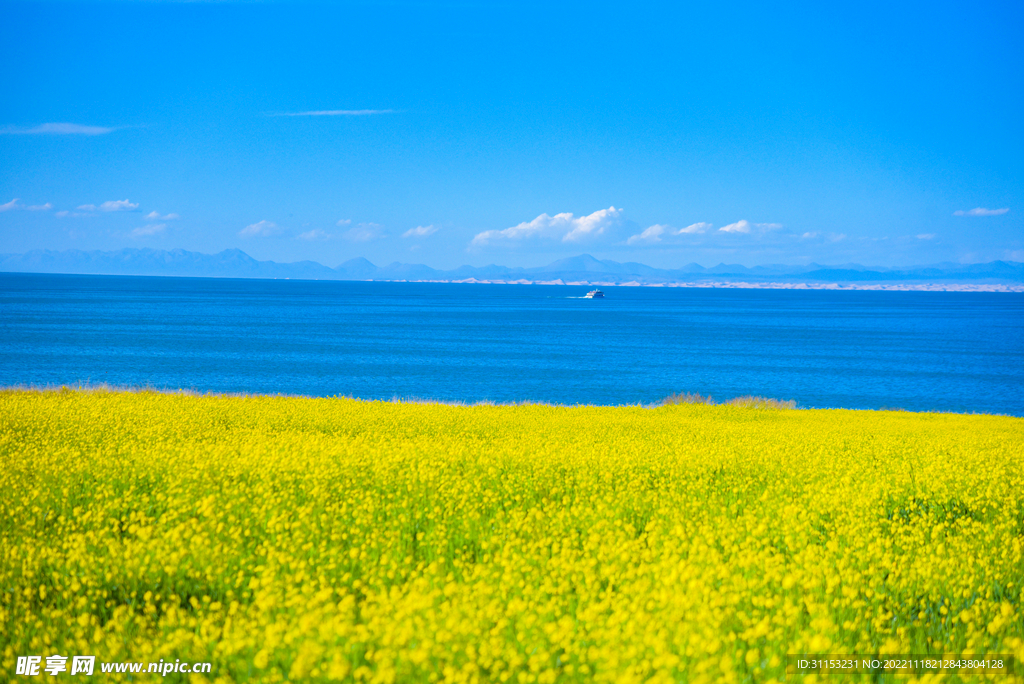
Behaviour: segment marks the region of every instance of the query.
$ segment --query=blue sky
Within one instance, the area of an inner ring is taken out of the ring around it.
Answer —
[[[0,254],[42,249],[181,248],[205,252],[237,247],[260,259],[311,259],[333,266],[355,256],[449,268],[465,263],[533,266],[578,253],[669,268],[689,263],[859,263],[887,266],[1000,259],[1024,261],[1024,40],[1024,5],[1018,2],[825,3],[133,2],[0,2]]]

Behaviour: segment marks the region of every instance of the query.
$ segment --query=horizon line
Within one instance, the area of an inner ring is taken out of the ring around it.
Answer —
[[[436,268],[423,263],[393,261],[385,266],[380,266],[363,256],[352,257],[332,267],[312,259],[300,259],[296,261],[258,260],[240,247],[228,247],[216,252],[209,253],[178,247],[169,249],[148,247],[124,247],[119,249],[104,250],[60,249],[38,248],[18,253],[0,253],[2,259],[23,256],[36,252],[46,252],[62,254],[72,252],[110,254],[128,251],[172,252],[177,251],[208,256],[214,256],[228,252],[238,252],[259,263],[269,263],[287,266],[304,263],[312,263],[335,271],[346,263],[362,260],[379,269],[394,266],[421,266],[442,272],[466,268],[484,268],[493,267],[515,269],[533,270],[553,265],[557,262],[586,257],[605,264],[624,265],[630,263],[660,271],[672,271],[691,266],[709,269],[727,266],[751,269],[772,267],[795,268],[818,268],[848,270],[855,266],[868,271],[904,271],[942,266],[965,267],[1001,263],[1011,265],[1024,266],[1024,262],[1002,259],[973,262],[954,262],[950,261],[902,266],[871,266],[855,262],[848,262],[841,264],[826,264],[811,262],[805,264],[761,263],[750,266],[722,261],[711,266],[705,266],[695,261],[687,262],[681,266],[669,267],[650,266],[638,261],[623,262],[610,259],[602,259],[585,252],[560,258],[539,266],[508,266],[491,262],[483,266],[464,264],[451,268]]]

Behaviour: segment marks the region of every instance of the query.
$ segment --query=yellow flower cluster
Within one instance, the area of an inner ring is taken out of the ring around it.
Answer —
[[[13,680],[17,655],[95,655],[105,661],[211,661],[212,672],[189,681],[517,682],[787,681],[786,654],[1007,653],[1024,663],[1024,418],[853,411],[804,411],[693,404],[659,407],[456,406],[329,399],[194,396],[151,393],[6,391],[0,402],[0,680]]]

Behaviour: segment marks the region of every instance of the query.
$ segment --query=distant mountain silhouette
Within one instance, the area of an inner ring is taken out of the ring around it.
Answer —
[[[336,271],[354,279],[368,279],[374,277],[377,273],[379,269],[367,259],[359,257],[347,261],[338,266]]]
[[[239,249],[231,249],[212,255],[182,250],[125,249],[113,252],[69,250],[65,251],[35,250],[22,255],[6,255],[0,258],[0,271],[89,274],[195,276],[253,278],[337,278],[337,272],[316,262],[306,261],[284,264],[268,261],[257,261]]]
[[[706,268],[694,263],[675,269],[661,269],[634,262],[623,263],[598,259],[588,254],[561,259],[542,267],[464,266],[449,270],[438,270],[422,264],[392,263],[380,268],[364,258],[351,259],[333,269],[313,261],[286,263],[256,260],[237,248],[211,255],[183,250],[125,249],[117,251],[36,250],[23,254],[0,255],[0,271],[81,274],[137,275],[354,280],[459,280],[598,281],[612,283],[636,282],[650,284],[707,280],[862,282],[923,281],[1024,283],[1024,263],[1000,261],[970,265],[948,263],[902,269],[893,269],[847,264],[832,266],[813,264],[805,266],[767,265],[747,268],[741,265],[720,264]]]

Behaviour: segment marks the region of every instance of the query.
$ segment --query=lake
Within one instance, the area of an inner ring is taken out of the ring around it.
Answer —
[[[1,273],[0,286],[0,385],[51,385],[97,383],[212,392],[509,402],[523,401],[608,405],[653,403],[674,392],[701,392],[722,400],[749,394],[796,400],[800,407],[889,408],[1024,415],[1024,293],[913,292],[606,287],[606,299],[584,299],[588,287],[51,275]]]

